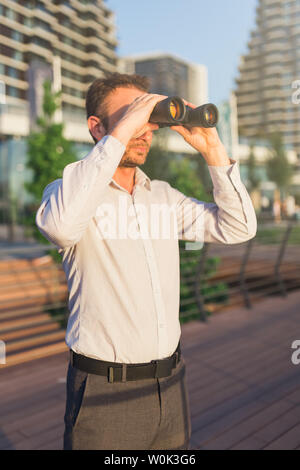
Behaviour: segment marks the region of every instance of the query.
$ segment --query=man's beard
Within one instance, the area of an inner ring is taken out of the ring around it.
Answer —
[[[147,155],[148,155],[150,148],[149,144],[147,142],[143,141],[141,142],[135,142],[129,143],[122,158],[120,164],[119,162],[119,167],[136,167],[137,165],[141,165],[145,163]],[[144,150],[142,152],[135,150],[140,147],[143,147]],[[140,158],[143,157],[143,159]]]

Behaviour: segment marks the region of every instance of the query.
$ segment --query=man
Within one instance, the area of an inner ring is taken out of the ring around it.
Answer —
[[[214,186],[215,203],[205,203],[189,198],[163,181],[149,179],[139,166],[145,162],[157,124],[148,123],[153,107],[165,96],[148,94],[146,79],[136,75],[113,74],[108,78],[95,80],[88,90],[86,102],[88,128],[96,145],[84,159],[65,166],[62,178],[50,183],[45,189],[36,217],[37,227],[46,238],[58,246],[68,283],[70,312],[66,335],[71,357],[68,371],[65,422],[64,449],[188,449],[191,429],[185,378],[185,364],[180,352],[179,293],[179,259],[178,238],[149,235],[149,230],[158,224],[157,218],[151,223],[145,212],[160,204],[172,208],[180,239],[221,243],[239,243],[254,237],[256,232],[256,217],[250,198],[240,178],[238,164],[229,158],[215,128],[211,129],[172,127],[194,148],[205,157]]]

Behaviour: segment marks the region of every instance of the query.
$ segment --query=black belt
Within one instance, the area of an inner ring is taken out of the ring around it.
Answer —
[[[78,354],[71,350],[71,362],[72,366],[88,373],[104,376],[107,376],[109,382],[122,382],[138,380],[150,378],[161,378],[170,376],[172,372],[179,362],[181,357],[180,342],[175,352],[172,356],[167,358],[158,360],[154,360],[148,363],[132,364],[125,364],[113,362],[107,362],[85,356]]]

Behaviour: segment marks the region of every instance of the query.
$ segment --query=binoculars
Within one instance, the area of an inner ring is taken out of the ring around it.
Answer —
[[[176,97],[170,97],[157,103],[152,112],[149,119],[149,122],[158,124],[161,127],[166,127],[182,125],[188,127],[199,127],[208,128],[215,127],[218,121],[218,109],[213,103],[205,104],[194,109],[189,106],[185,105],[184,101],[180,98],[175,96]]]

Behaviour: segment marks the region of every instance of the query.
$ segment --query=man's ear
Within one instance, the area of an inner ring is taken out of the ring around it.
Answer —
[[[102,139],[106,134],[107,132],[105,128],[99,118],[95,116],[90,116],[87,121],[88,127],[91,135],[98,141]]]

